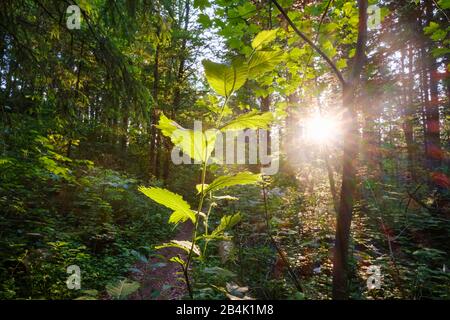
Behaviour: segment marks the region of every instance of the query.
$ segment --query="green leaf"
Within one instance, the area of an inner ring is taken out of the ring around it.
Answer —
[[[353,58],[354,57],[356,53],[356,49],[354,48],[350,50],[349,53],[349,58]]]
[[[201,163],[207,161],[214,149],[217,131],[213,129],[203,132],[199,130],[192,130],[183,128],[174,121],[169,119],[163,114],[162,114],[156,127],[160,129],[163,135],[169,137],[174,145],[178,147],[191,158]]]
[[[196,187],[196,189],[199,195],[202,191],[202,184],[197,184]],[[203,190],[205,190],[208,186],[208,184],[203,184]]]
[[[249,78],[254,78],[267,72],[272,71],[282,60],[284,54],[280,51],[256,51],[252,56],[249,62],[248,66],[248,70]]]
[[[204,192],[205,193],[222,189],[226,187],[237,185],[255,184],[262,181],[261,174],[255,174],[248,172],[243,172],[232,176],[222,176],[217,178],[210,184],[208,186]]]
[[[203,269],[203,272],[207,274],[216,275],[222,277],[220,278],[230,279],[236,277],[236,274],[229,270],[215,266],[213,267],[207,267]]]
[[[186,264],[186,262],[184,260],[177,256],[173,256],[175,257],[171,257],[169,260],[170,262],[174,262],[179,264],[183,266],[187,265]]]
[[[226,230],[230,229],[237,224],[241,220],[242,216],[238,213],[233,215],[229,215],[222,217],[220,223],[217,227],[212,233],[213,237],[221,234]]]
[[[159,249],[173,247],[179,248],[187,252],[188,254],[190,251],[192,246],[192,242],[188,241],[172,240],[168,243],[165,243],[159,246],[154,247],[157,249]],[[199,256],[201,255],[200,250],[197,245],[194,245],[193,250],[193,252]]]
[[[199,8],[200,10],[204,10],[206,8],[211,6],[211,3],[210,5],[209,0],[194,0],[194,6],[195,8]]]
[[[216,130],[209,130],[204,133],[199,130],[194,131],[189,129],[179,129],[174,131],[171,137],[172,142],[191,158],[195,160],[200,163],[208,160],[211,154],[214,149],[216,137]]]
[[[337,53],[337,52],[336,48],[335,48],[330,40],[326,40],[323,45],[323,50],[328,57],[333,58]]]
[[[450,9],[450,0],[439,0],[438,3],[439,5],[443,10]]]
[[[293,60],[297,60],[302,56],[306,54],[306,49],[302,48],[294,47],[289,53],[289,57]]]
[[[432,34],[436,31],[439,30],[439,24],[435,22],[432,21],[428,26],[424,27],[424,29],[423,29],[426,35],[428,35]]]
[[[440,57],[444,57],[442,56],[449,55],[450,53],[450,48],[444,47],[442,48],[434,48],[432,49],[432,53],[435,58]]]
[[[237,8],[239,17],[245,19],[251,16],[256,10],[254,5],[250,2],[244,2],[244,4],[238,7]]]
[[[213,196],[214,199],[219,200],[224,200],[235,201],[240,199],[238,198],[233,196],[227,195],[223,195],[225,196]]]
[[[208,15],[204,14],[200,14],[197,20],[202,26],[203,28],[207,28],[211,27],[212,23]]]
[[[157,128],[161,130],[162,134],[167,137],[171,137],[174,131],[178,129],[184,129],[174,121],[168,118],[162,113],[159,120],[158,125],[156,125]]]
[[[275,29],[271,30],[264,30],[257,34],[253,40],[252,43],[252,47],[253,49],[257,49],[261,46],[268,44],[276,38],[276,34],[278,30],[279,29]]]
[[[447,31],[440,29],[438,30],[437,30],[431,35],[431,39],[434,41],[441,41],[445,39],[447,35]]]
[[[179,223],[180,221],[184,222],[190,219],[194,224],[196,220],[195,213],[190,209],[190,205],[179,195],[172,192],[166,189],[154,187],[147,188],[147,187],[140,186],[138,190],[156,202],[169,208],[175,211],[170,215],[169,222],[172,223]]]
[[[325,24],[323,27],[323,31],[328,32],[326,33],[331,33],[335,31],[338,27],[338,25],[336,23],[332,22],[331,23]]]
[[[0,158],[0,166],[8,164],[11,164],[12,163],[11,159],[5,158]]]
[[[347,67],[347,60],[343,58],[342,58],[338,60],[336,64],[336,67],[339,69],[343,69]]]
[[[221,131],[233,130],[256,129],[265,129],[269,128],[270,124],[273,120],[273,115],[271,112],[259,113],[255,111],[241,115],[226,124],[221,128]]]
[[[221,64],[217,63],[207,60],[203,60],[203,65],[205,70],[205,74],[208,82],[213,89],[220,95],[227,97],[229,97],[232,93],[236,91],[246,82],[248,74],[248,67],[246,63],[239,59],[235,59],[231,65]]]
[[[118,283],[109,284],[105,287],[109,295],[114,299],[119,299],[117,300],[125,299],[125,298],[139,289],[140,285],[138,282],[129,280],[130,279],[126,279],[116,282]]]

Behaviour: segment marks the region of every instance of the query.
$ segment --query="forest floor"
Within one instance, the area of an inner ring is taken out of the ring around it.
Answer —
[[[165,248],[158,250],[158,255],[150,258],[146,266],[143,262],[139,262],[136,267],[144,271],[141,275],[134,277],[141,285],[141,289],[136,293],[131,296],[131,300],[176,300],[180,299],[187,294],[186,286],[182,275],[180,265],[169,261],[170,257],[180,255],[183,260],[187,259],[185,251],[178,248]],[[174,239],[191,241],[193,225],[189,223],[184,223],[180,228]]]

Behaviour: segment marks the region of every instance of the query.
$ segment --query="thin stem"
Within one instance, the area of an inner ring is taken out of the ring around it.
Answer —
[[[200,218],[200,213],[203,206],[204,198],[205,198],[204,191],[204,187],[206,176],[207,165],[208,159],[206,159],[207,145],[205,149],[204,159],[202,167],[200,200],[198,206],[196,218],[193,231],[191,245],[185,267],[184,274],[186,281],[187,288],[191,299],[193,299],[193,292],[192,288],[190,284],[188,272],[192,259],[194,248],[196,241],[198,231],[198,227]],[[223,117],[223,111],[229,99],[229,96],[227,96],[221,109],[220,115],[216,123],[216,128],[219,127]]]
[[[209,216],[210,215],[213,204],[213,202],[212,202],[209,207],[208,211],[206,215],[204,224],[205,226],[205,236],[208,236],[208,232]],[[207,248],[209,241],[206,237],[205,241],[205,245],[203,251],[203,256],[205,256]]]

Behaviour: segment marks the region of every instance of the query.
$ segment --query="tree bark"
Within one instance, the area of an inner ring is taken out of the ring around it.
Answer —
[[[343,171],[339,210],[337,218],[334,259],[333,264],[333,299],[348,299],[348,253],[352,215],[354,200],[354,196],[356,189],[356,163],[358,140],[357,118],[355,104],[355,93],[360,81],[360,75],[366,59],[365,54],[367,34],[367,0],[358,0],[359,14],[358,37],[355,57],[351,71],[350,78],[343,88],[343,105],[346,109],[345,119],[347,120],[348,124],[345,129],[343,140]]]
[[[440,134],[440,127],[438,87],[436,61],[431,51],[432,45],[428,39],[429,48],[426,54],[427,56],[427,65],[429,80],[430,97],[426,106],[426,131],[425,135],[427,168],[430,170],[435,171],[441,164],[443,154],[441,149]],[[426,16],[427,26],[433,19],[433,1],[429,0],[426,3]]]
[[[157,113],[158,103],[158,96],[159,74],[159,63],[160,45],[158,44],[155,54],[155,60],[153,74],[153,99],[154,103],[153,108],[151,113],[150,128],[150,142],[149,153],[150,173],[150,177],[155,175],[156,155],[157,150],[156,149],[156,142],[157,136],[156,127],[158,112]]]

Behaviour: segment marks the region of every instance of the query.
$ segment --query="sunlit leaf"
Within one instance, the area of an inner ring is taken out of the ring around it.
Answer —
[[[179,264],[183,266],[187,265],[186,264],[186,262],[184,260],[177,256],[173,256],[175,257],[171,257],[169,260],[170,262],[174,262]]]
[[[156,202],[169,208],[175,211],[170,215],[169,222],[172,223],[186,222],[189,218],[194,224],[196,220],[195,213],[190,209],[190,205],[179,195],[172,192],[166,189],[159,188],[155,187],[146,187],[140,186],[138,190]]]
[[[229,97],[232,93],[236,91],[246,82],[248,74],[248,66],[243,60],[237,59],[230,65],[216,63],[208,60],[203,60],[203,65],[205,70],[205,74],[208,82],[213,89],[220,95],[227,97]]]
[[[239,213],[233,215],[229,215],[222,217],[220,223],[217,227],[212,233],[213,236],[219,235],[225,231],[232,228],[234,226],[238,223],[239,223],[242,217]]]
[[[194,130],[186,129],[179,125],[174,121],[169,119],[163,114],[162,114],[156,127],[160,129],[164,136],[169,137],[174,145],[178,147],[192,159],[200,163],[207,161],[214,149],[217,131],[213,129],[204,132],[200,130]]]
[[[157,249],[159,249],[173,247],[179,248],[187,252],[188,254],[190,251],[192,246],[192,242],[188,241],[172,240],[168,243],[165,243],[159,246],[154,247]],[[194,244],[193,248],[193,252],[199,256],[201,255],[200,250],[198,246]]]
[[[248,64],[248,70],[249,78],[254,78],[267,72],[272,71],[282,60],[284,54],[280,51],[256,51],[252,56]]]
[[[256,129],[269,129],[270,124],[273,120],[273,114],[270,112],[261,113],[255,112],[250,112],[245,114],[244,114],[237,117],[226,124],[221,128],[222,131],[233,130]]]
[[[264,30],[257,34],[253,40],[252,42],[252,46],[254,49],[258,49],[260,47],[269,43],[275,39],[278,29],[275,29],[271,30]]]
[[[235,175],[229,176],[221,176],[217,178],[210,184],[208,186],[204,192],[207,193],[207,192],[216,191],[231,186],[238,185],[255,184],[262,181],[261,174],[255,174],[247,172],[243,172]]]
[[[197,184],[196,187],[196,189],[199,195],[202,191],[202,184]],[[208,184],[203,184],[203,191],[204,189],[205,191],[208,186]]]

